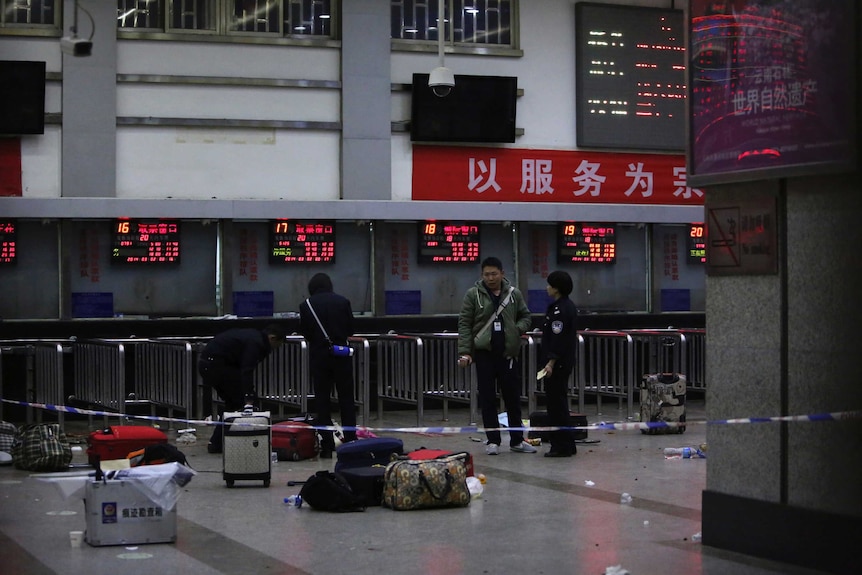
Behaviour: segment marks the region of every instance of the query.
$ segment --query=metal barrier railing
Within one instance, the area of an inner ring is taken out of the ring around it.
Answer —
[[[601,413],[601,405],[602,397],[617,397],[620,410],[625,400],[626,418],[631,417],[633,413],[634,389],[637,385],[636,374],[634,343],[631,335],[623,332],[586,330],[578,332],[579,387],[583,394],[595,394],[597,404],[597,413]]]
[[[680,329],[686,340],[686,349],[685,364],[686,368],[685,375],[688,388],[703,391],[706,387],[706,329]]]
[[[125,412],[126,386],[126,347],[128,340],[93,339],[76,341],[73,345],[74,377],[74,390],[72,400],[97,407],[106,412],[115,412],[122,422]],[[93,426],[93,416],[88,416],[89,424]],[[109,416],[105,414],[104,422],[107,427]],[[144,340],[133,340],[136,345]]]
[[[635,345],[635,372],[637,377],[647,374],[662,373],[687,373],[686,362],[687,355],[686,346],[686,336],[681,332],[674,329],[637,329],[635,330],[621,330],[631,336]]]
[[[423,363],[425,369],[424,380],[425,384],[422,389],[423,397],[438,399],[442,401],[444,421],[449,419],[449,402],[467,404],[470,410],[469,415],[471,425],[477,419],[477,401],[475,368],[466,369],[458,367],[458,333],[424,333],[416,335],[421,337],[424,356]]]
[[[384,400],[413,405],[417,406],[417,423],[421,425],[424,418],[424,406],[423,397],[425,369],[424,352],[424,340],[418,336],[387,334],[377,338],[377,411],[378,419],[382,419],[383,405]]]
[[[284,406],[292,406],[298,408],[302,413],[307,413],[308,401],[311,394],[308,346],[306,341],[302,336],[287,336],[283,344],[266,358],[255,370],[254,378],[255,386],[262,400],[274,403],[278,406],[278,415],[284,417]]]
[[[192,345],[189,341],[152,339],[134,345],[134,379],[132,383],[133,391],[124,402],[128,405],[142,404],[150,406],[150,415],[155,416],[158,407],[166,409],[169,418],[173,419],[175,410],[182,411],[188,419],[192,416],[193,404],[194,370]],[[169,420],[168,429],[173,428],[173,422]]]
[[[359,422],[365,425],[369,425],[370,417],[370,396],[371,374],[371,348],[369,339],[364,337],[355,336],[349,338],[348,343],[354,350],[353,362],[354,382],[354,396],[356,405],[359,407]],[[334,389],[334,397],[336,392]]]
[[[17,340],[0,342],[0,397],[22,401],[64,406],[66,400],[64,396],[64,358],[69,349],[69,340]],[[22,395],[16,398],[13,394],[5,395],[11,391],[3,385],[3,357],[17,356],[22,357],[25,363],[25,378]],[[34,422],[34,408],[26,407],[26,423]],[[57,411],[57,422],[64,428],[65,418],[63,411]],[[35,410],[35,422],[43,422],[43,410]],[[3,408],[0,404],[0,419],[3,419]]]

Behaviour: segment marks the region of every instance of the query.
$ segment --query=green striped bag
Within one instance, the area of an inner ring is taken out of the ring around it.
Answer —
[[[26,470],[42,472],[64,471],[68,468],[72,458],[72,450],[58,423],[40,423],[20,426],[13,447],[13,460],[16,468]]]

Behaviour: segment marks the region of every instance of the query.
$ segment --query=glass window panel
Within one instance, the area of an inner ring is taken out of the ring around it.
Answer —
[[[511,12],[512,0],[446,0],[444,5],[448,19],[445,38],[447,42],[474,44],[491,44],[507,46],[511,44]],[[437,0],[391,0],[391,37],[394,39],[436,41],[437,14],[438,4]]]
[[[271,33],[280,31],[279,0],[234,0],[233,6],[231,30],[239,31]]]
[[[119,28],[152,29],[163,30],[163,4],[164,0],[117,0],[118,10],[117,15]]]
[[[215,10],[214,8],[215,0],[170,0],[170,28],[182,30],[215,30]]]
[[[56,0],[3,0],[3,24],[28,24],[53,25],[55,22],[56,4]]]

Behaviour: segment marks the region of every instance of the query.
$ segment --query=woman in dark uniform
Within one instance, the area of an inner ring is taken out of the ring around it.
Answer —
[[[568,298],[574,286],[571,277],[567,272],[558,270],[550,273],[547,279],[547,292],[554,300],[547,308],[543,324],[542,347],[544,377],[549,427],[571,427],[567,389],[567,383],[575,365],[577,337],[576,325],[577,311],[575,304]],[[550,432],[550,449],[544,457],[570,457],[576,453],[576,446],[572,430],[564,429]]]

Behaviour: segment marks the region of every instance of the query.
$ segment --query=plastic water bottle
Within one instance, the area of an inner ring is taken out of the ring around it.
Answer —
[[[284,498],[284,504],[294,507],[298,507],[297,508],[302,506],[302,497],[297,494],[296,495],[292,495]]]
[[[687,447],[682,447],[680,448],[664,448],[664,455],[667,457],[680,457],[684,459],[699,458],[707,458],[704,452],[697,448]]]

